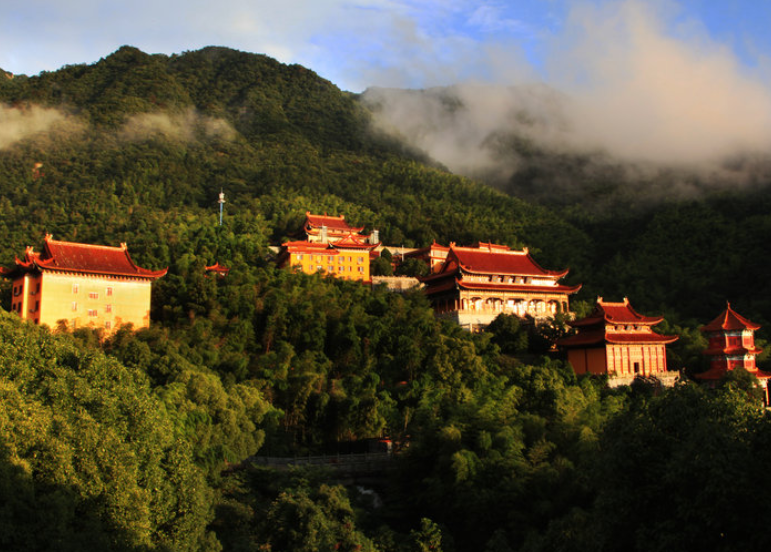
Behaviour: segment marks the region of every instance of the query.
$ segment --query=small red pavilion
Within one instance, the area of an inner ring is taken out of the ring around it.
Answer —
[[[759,370],[756,365],[755,358],[762,350],[755,346],[754,334],[761,326],[745,318],[734,311],[728,302],[726,309],[714,320],[700,329],[708,339],[708,348],[703,352],[710,358],[710,366],[707,371],[694,375],[698,379],[705,382],[715,382],[725,376],[728,372],[737,368],[743,368],[757,377],[761,386],[764,390],[766,404],[768,404],[768,381],[771,377],[771,373]]]
[[[630,383],[636,376],[654,376],[661,380],[664,376],[674,381],[667,372],[665,345],[677,340],[678,336],[661,335],[654,332],[652,328],[663,320],[663,316],[651,317],[641,315],[634,310],[626,297],[622,302],[609,302],[598,296],[595,308],[589,316],[569,323],[578,330],[577,334],[558,340],[557,345],[566,350],[568,359],[577,374],[609,375],[618,384]]]

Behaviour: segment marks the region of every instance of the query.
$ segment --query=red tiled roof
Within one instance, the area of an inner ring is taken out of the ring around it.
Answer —
[[[582,319],[569,323],[575,327],[590,326],[595,324],[608,323],[616,325],[624,324],[655,325],[659,323],[663,320],[663,316],[652,317],[644,316],[636,312],[631,305],[626,297],[622,303],[606,302],[602,300],[602,297],[598,297],[596,305],[592,313],[588,316]]]
[[[750,321],[737,313],[731,308],[730,303],[727,303],[727,309],[711,322],[699,329],[704,332],[738,331],[747,329],[750,330],[758,330],[761,326]]]
[[[324,253],[337,256],[338,252],[330,248],[330,243],[311,242],[300,240],[298,241],[292,241],[283,243],[281,247],[292,253]]]
[[[613,344],[618,344],[633,343],[637,344],[642,343],[672,343],[678,340],[680,336],[672,335],[663,335],[650,331],[651,332],[633,333],[607,332],[606,336],[607,342]]]
[[[329,244],[331,247],[343,249],[374,249],[378,244],[370,244],[360,238],[352,233],[349,233],[348,235],[335,242]]]
[[[530,255],[528,250],[514,251],[504,249],[505,246],[494,246],[485,243],[486,247],[476,248],[451,247],[448,259],[452,256],[456,258],[464,271],[472,273],[517,275],[526,276],[545,276],[555,278],[561,278],[567,274],[569,270],[557,271],[547,270],[538,265]]]
[[[606,344],[666,344],[674,342],[678,340],[679,336],[664,335],[658,334],[652,331],[640,332],[609,332],[600,328],[581,331],[577,334],[563,338],[557,341],[557,345],[570,348],[575,347]]]
[[[321,215],[316,215],[306,212],[306,221],[304,227],[308,230],[319,229],[325,225],[328,231],[350,233],[360,232],[364,227],[357,228],[351,227],[344,219],[344,215],[337,216]]]
[[[126,243],[118,247],[84,244],[54,240],[51,235],[45,236],[44,251],[40,253],[34,252],[32,247],[27,248],[24,261],[17,258],[16,263],[18,267],[27,270],[34,268],[45,270],[146,278],[154,279],[165,275],[168,269],[154,271],[139,267],[133,262],[128,253]]]
[[[218,260],[214,265],[209,266],[205,266],[205,271],[210,272],[214,272],[222,276],[228,275],[230,269],[229,268],[219,264]]]

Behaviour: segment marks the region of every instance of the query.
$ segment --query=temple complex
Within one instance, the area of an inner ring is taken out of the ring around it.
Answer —
[[[664,320],[662,316],[650,317],[637,313],[626,298],[621,302],[608,302],[599,296],[594,309],[588,317],[568,323],[578,330],[577,334],[557,340],[557,346],[567,351],[567,358],[577,374],[608,375],[610,385],[621,385],[631,383],[635,377],[655,377],[667,385],[673,385],[677,372],[667,372],[666,353],[665,346],[677,340],[678,336],[661,335],[654,332],[652,327]]]
[[[370,253],[378,244],[370,244],[353,234],[332,242],[291,241],[281,245],[277,259],[279,267],[296,268],[305,273],[310,274],[320,272],[346,279],[362,281],[367,283],[371,282],[370,271]]]
[[[527,248],[520,250],[511,250],[508,246],[489,243],[479,243],[472,247],[461,247],[451,242],[444,260],[427,277],[421,278],[428,296],[437,315],[453,320],[471,330],[489,325],[501,313],[512,314],[521,317],[531,317],[537,321],[543,321],[560,312],[569,312],[568,296],[578,292],[582,285],[568,286],[560,284],[559,280],[567,274],[569,270],[555,271],[543,269],[532,258]],[[436,248],[436,255],[428,254],[435,257],[442,253]]]
[[[9,269],[0,269],[2,275],[12,280],[12,297],[11,310],[25,320],[31,320],[37,324],[45,324],[52,328],[62,325],[71,330],[82,327],[102,328],[108,335],[123,324],[132,324],[136,328],[150,327],[151,284],[154,280],[165,275],[168,269],[154,271],[139,267],[131,260],[125,243],[118,247],[84,244],[54,240],[50,234],[44,239],[44,250],[38,253],[28,246],[23,259],[16,258],[15,266]]]
[[[379,240],[377,230],[369,235],[362,234],[363,227],[352,227],[345,220],[344,215],[337,216],[321,215],[316,215],[306,212],[306,218],[302,228],[302,234],[305,242],[320,243],[334,243],[346,239],[350,236],[355,236],[356,239],[367,242],[371,244],[378,244]]]
[[[769,404],[768,387],[768,381],[771,377],[771,373],[759,370],[756,365],[755,358],[762,350],[755,346],[754,334],[761,326],[752,322],[740,315],[731,308],[730,303],[727,303],[726,309],[710,323],[700,328],[708,340],[708,347],[703,353],[709,357],[709,368],[704,372],[694,375],[695,378],[709,385],[713,385],[730,371],[741,367],[756,377],[764,391],[765,399],[765,404]]]

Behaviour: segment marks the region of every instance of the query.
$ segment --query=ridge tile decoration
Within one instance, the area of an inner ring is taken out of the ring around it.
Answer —
[[[167,269],[151,270],[137,266],[130,257],[125,243],[117,247],[76,243],[56,240],[49,234],[45,236],[43,252],[38,253],[29,245],[22,259],[16,258],[14,267],[0,269],[2,275],[12,280],[12,310],[24,320],[30,320],[37,324],[45,324],[52,328],[63,327],[72,330],[82,327],[102,328],[108,336],[123,324],[132,324],[135,329],[150,327],[151,283],[166,274]]]
[[[577,334],[557,340],[557,345],[567,352],[567,359],[577,374],[607,375],[611,386],[628,384],[636,377],[654,377],[666,385],[673,385],[677,373],[667,371],[665,346],[676,341],[678,336],[661,335],[653,331],[653,327],[663,321],[663,316],[645,316],[636,312],[626,298],[621,302],[604,301],[602,297],[598,297],[594,310],[587,317],[568,323],[577,330]]]
[[[754,334],[761,326],[745,318],[732,309],[731,304],[727,303],[726,308],[721,314],[708,324],[699,329],[708,338],[708,348],[702,353],[709,358],[709,367],[706,371],[693,375],[696,379],[707,385],[712,387],[729,372],[738,368],[742,368],[756,377],[763,391],[765,404],[769,405],[768,383],[771,374],[758,369],[756,365],[756,356],[763,351],[755,345]]]
[[[542,268],[531,256],[528,249],[512,250],[507,246],[481,242],[471,247],[462,247],[452,243],[446,248],[435,243],[430,247],[417,251],[412,255],[428,260],[433,272],[428,276],[420,279],[425,286],[425,292],[438,316],[454,320],[463,327],[471,330],[487,326],[501,313],[532,318],[536,321],[544,321],[558,313],[569,313],[569,296],[579,291],[582,285],[570,286],[560,284],[559,280],[568,274],[568,270],[555,271]]]

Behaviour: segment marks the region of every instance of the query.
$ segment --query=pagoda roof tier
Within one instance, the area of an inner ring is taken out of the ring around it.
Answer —
[[[345,220],[344,215],[337,216],[321,215],[312,214],[307,210],[304,227],[307,232],[313,233],[320,230],[322,227],[326,227],[328,231],[339,233],[358,233],[365,227],[351,227]]]
[[[603,329],[581,331],[579,334],[566,337],[557,341],[558,345],[566,347],[576,347],[611,344],[617,345],[632,344],[667,344],[672,343],[678,340],[680,336],[672,335],[664,335],[658,334],[652,331],[638,332],[617,332],[607,331]]]
[[[727,374],[728,370],[723,367],[713,367],[704,372],[698,373],[693,375],[696,379],[705,380],[718,380],[723,378]],[[759,370],[746,370],[758,379],[767,379],[771,378],[771,373],[763,371],[758,369]]]
[[[758,355],[764,350],[753,346],[752,348],[738,347],[712,348],[703,351],[703,355],[714,356],[729,356]]]
[[[631,324],[652,326],[658,324],[663,320],[663,316],[650,317],[639,314],[632,307],[627,298],[624,298],[623,302],[605,302],[602,297],[598,297],[595,307],[591,314],[580,320],[570,322],[570,326],[581,327],[607,323],[614,325],[620,325]]]
[[[167,268],[155,271],[143,268],[136,265],[131,258],[124,242],[118,247],[77,243],[54,240],[50,234],[45,236],[44,249],[41,253],[34,252],[33,247],[27,247],[23,260],[16,258],[16,268],[5,272],[9,274],[17,272],[44,271],[72,272],[86,274],[118,276],[151,279],[155,279],[164,276],[167,272]]]
[[[737,313],[731,308],[730,303],[727,302],[727,307],[718,317],[708,324],[699,329],[703,332],[718,332],[731,331],[756,330],[760,329],[760,325],[750,321]]]

